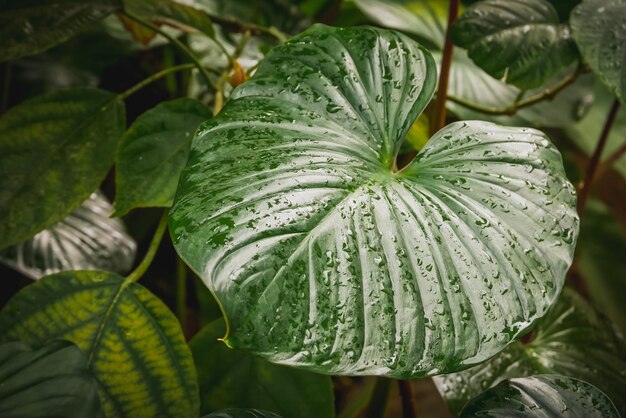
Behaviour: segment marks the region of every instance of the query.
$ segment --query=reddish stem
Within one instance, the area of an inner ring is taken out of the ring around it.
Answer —
[[[459,0],[451,0],[450,5],[444,45],[442,62],[438,85],[436,104],[433,113],[433,119],[431,123],[431,134],[435,133],[445,126],[446,116],[446,104],[450,69],[453,53],[453,45],[451,39],[451,28],[457,17],[459,6]]]
[[[586,203],[600,160],[602,154],[608,138],[609,133],[620,106],[619,100],[615,99],[612,105],[597,143],[596,147],[587,167],[585,177],[579,192],[578,201],[578,212],[581,217],[583,213]]]
[[[402,403],[403,418],[416,418],[417,414],[413,400],[413,395],[410,380],[398,380],[399,389]]]

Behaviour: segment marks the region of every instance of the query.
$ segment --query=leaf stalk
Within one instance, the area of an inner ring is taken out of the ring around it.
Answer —
[[[131,272],[125,279],[125,283],[135,282],[143,276],[153,261],[159,247],[164,234],[167,228],[168,212],[166,209],[160,219],[145,256],[141,262],[134,271]]]

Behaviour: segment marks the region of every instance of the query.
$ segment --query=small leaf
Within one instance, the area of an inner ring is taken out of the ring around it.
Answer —
[[[157,33],[151,29],[136,22],[128,18],[122,14],[117,15],[125,30],[129,32],[134,40],[145,46],[149,45],[149,44],[157,35]]]
[[[611,90],[623,103],[626,98],[626,24],[626,0],[584,0],[571,12],[570,23],[574,38],[584,59],[592,70]]]
[[[203,418],[282,418],[280,416],[270,412],[254,409],[241,409],[234,408],[230,409],[227,409],[211,413],[202,417]]]
[[[35,280],[47,275],[68,270],[107,270],[125,274],[132,266],[136,250],[136,243],[126,232],[125,226],[121,220],[108,217],[113,209],[102,193],[98,192],[92,194],[83,204],[62,221],[36,235],[31,239],[0,252],[0,261]]]
[[[461,412],[460,418],[532,417],[550,418],[620,418],[619,414],[612,403],[602,391],[589,383],[569,377],[547,374],[506,380],[491,388],[472,400]]]
[[[118,147],[116,159],[116,187],[115,216],[120,216],[137,207],[171,207],[180,174],[187,160],[192,138],[199,124],[212,117],[211,111],[200,102],[192,99],[183,98],[161,103],[138,118],[124,135]]]
[[[135,15],[154,20],[164,19],[165,23],[172,21],[198,30],[211,38],[215,38],[215,31],[210,17],[206,12],[199,8],[173,0],[122,0],[124,4],[124,8]]]
[[[53,225],[66,217],[95,191],[112,165],[117,141],[122,136],[125,126],[124,104],[114,94],[96,89],[78,88],[49,93],[27,101],[11,109],[0,118],[0,177],[2,184],[0,188],[0,249],[13,245],[31,238],[38,232]]]
[[[112,273],[95,271],[71,271],[48,276],[28,286],[14,296],[0,313],[0,342],[20,340],[33,345],[42,344],[51,339],[62,338],[74,342],[87,354],[89,368],[100,383],[100,395],[106,417],[198,417],[199,405],[197,380],[192,358],[177,320],[161,301],[139,284],[126,282],[120,277]]]
[[[454,24],[452,28],[452,40],[458,45],[468,50],[469,56],[475,63],[495,78],[501,79],[524,90],[539,87],[554,77],[577,58],[577,51],[567,26],[559,23],[559,18],[553,6],[545,0],[482,0],[470,6]]]
[[[65,41],[98,20],[120,9],[121,5],[119,0],[19,0],[0,0],[0,62],[19,58],[28,55],[39,53]]]
[[[7,418],[46,418],[53,417],[76,418],[95,418],[103,416],[98,393],[98,384],[88,369],[86,356],[71,342],[57,340],[48,343],[36,351],[21,342],[11,342],[0,345],[0,416]]]
[[[616,339],[612,326],[571,289],[565,289],[560,299],[544,318],[539,321],[533,330],[530,343],[515,342],[498,355],[484,363],[461,372],[434,378],[437,385],[447,401],[452,413],[455,414],[474,396],[505,379],[547,373],[566,375],[590,382],[606,393],[622,413],[626,412],[626,401],[623,396],[623,389],[626,384],[626,352],[621,341]]]
[[[201,413],[208,413],[225,407],[258,408],[275,412],[286,417],[311,418],[334,417],[333,385],[329,377],[270,363],[262,359],[240,351],[231,349],[218,340],[225,334],[224,321],[220,319],[211,323],[198,333],[189,343],[195,361],[201,396]]]
[[[236,89],[219,115],[201,126],[181,178],[174,207],[170,213],[170,230],[179,254],[204,281],[222,303],[230,326],[227,343],[273,361],[331,374],[376,374],[411,378],[463,369],[493,356],[543,314],[558,296],[574,249],[578,228],[573,186],[566,179],[560,154],[541,132],[474,121],[451,124],[436,134],[411,163],[397,173],[391,169],[406,133],[430,100],[437,81],[432,56],[407,36],[395,32],[365,27],[344,29],[315,26],[271,51],[251,79]]]

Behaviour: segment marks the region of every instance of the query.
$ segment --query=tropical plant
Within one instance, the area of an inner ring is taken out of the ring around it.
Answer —
[[[0,321],[0,415],[10,417],[224,417],[317,418],[462,416],[618,417],[626,412],[626,351],[623,343],[626,236],[626,112],[619,110],[626,90],[626,2],[622,0],[477,0],[272,0],[242,1],[200,0],[0,0],[0,262],[5,263]]]

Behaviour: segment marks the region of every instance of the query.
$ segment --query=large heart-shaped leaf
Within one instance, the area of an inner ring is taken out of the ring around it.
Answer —
[[[29,240],[0,252],[0,261],[34,279],[38,279],[46,275],[68,270],[105,270],[126,273],[132,266],[136,250],[136,243],[126,232],[124,224],[120,219],[110,218],[112,207],[102,193],[96,191],[83,204],[62,221],[39,233]]]
[[[621,341],[616,339],[612,326],[573,291],[566,288],[559,301],[532,331],[532,339],[529,343],[515,342],[502,352],[485,363],[461,372],[434,378],[452,412],[456,413],[474,396],[505,379],[536,374],[560,374],[574,377],[589,382],[608,394],[623,415],[626,411],[626,402],[623,396],[623,389],[626,384],[626,352]]]
[[[338,29],[318,25],[271,51],[250,81],[237,88],[219,116],[202,125],[194,142],[171,215],[170,226],[177,250],[221,301],[231,328],[224,339],[229,345],[253,351],[275,362],[300,366],[327,373],[356,374],[385,374],[399,377],[420,376],[465,368],[494,355],[547,310],[560,291],[578,233],[574,191],[564,174],[560,154],[543,134],[531,129],[507,128],[480,122],[455,123],[437,133],[411,164],[395,172],[395,155],[408,129],[426,105],[434,90],[436,76],[433,58],[413,40],[399,33],[371,28]]]
[[[97,418],[103,416],[99,398],[97,382],[87,368],[87,359],[77,346],[67,341],[52,341],[36,351],[21,342],[11,342],[0,345],[0,416],[7,418],[44,418],[55,417],[78,418]]]
[[[113,273],[94,271],[71,271],[48,276],[28,286],[14,296],[0,313],[0,342],[20,340],[32,345],[42,344],[51,339],[62,338],[74,342],[87,354],[90,369],[100,383],[99,390],[106,417],[193,417],[199,414],[198,386],[192,357],[176,318],[160,300],[139,284],[126,281]]]
[[[626,0],[585,0],[572,11],[570,21],[574,38],[585,60],[589,66],[623,103],[626,98],[626,24]]]
[[[200,102],[192,99],[183,98],[168,102],[164,102],[143,114],[136,120],[123,137],[118,148],[116,159],[116,188],[115,215],[120,216],[137,207],[168,207],[172,205],[179,177],[188,157],[192,137],[200,123],[212,117],[212,112]]]
[[[559,22],[558,14],[552,5],[546,0],[526,0],[522,2],[514,0],[482,0],[470,6],[455,23],[452,28],[452,39],[458,45],[468,50],[469,55],[474,62],[495,78],[502,79],[524,90],[539,87],[556,75],[577,58],[578,54],[568,26]]]
[[[25,241],[40,231],[55,224],[67,216],[95,191],[112,165],[117,141],[123,134],[125,127],[124,104],[114,94],[96,89],[78,88],[49,93],[27,101],[11,109],[0,118],[0,249]]]
[[[211,323],[198,333],[189,343],[197,369],[201,398],[201,413],[208,413],[225,407],[256,408],[275,412],[286,417],[313,418],[334,417],[333,386],[329,377],[315,374],[305,371],[270,363],[265,360],[237,350],[230,349],[218,340],[224,335],[225,327],[224,321],[220,319]]]
[[[603,392],[591,384],[574,378],[556,375],[539,375],[530,377],[516,378],[506,380],[491,388],[472,400],[463,410],[460,415],[461,418],[501,418],[520,417],[553,418],[620,418],[619,414],[610,400]]]
[[[120,0],[49,0],[45,1],[37,0],[0,0],[0,61],[12,60],[24,56],[41,52],[68,39],[94,22],[121,8]]]

